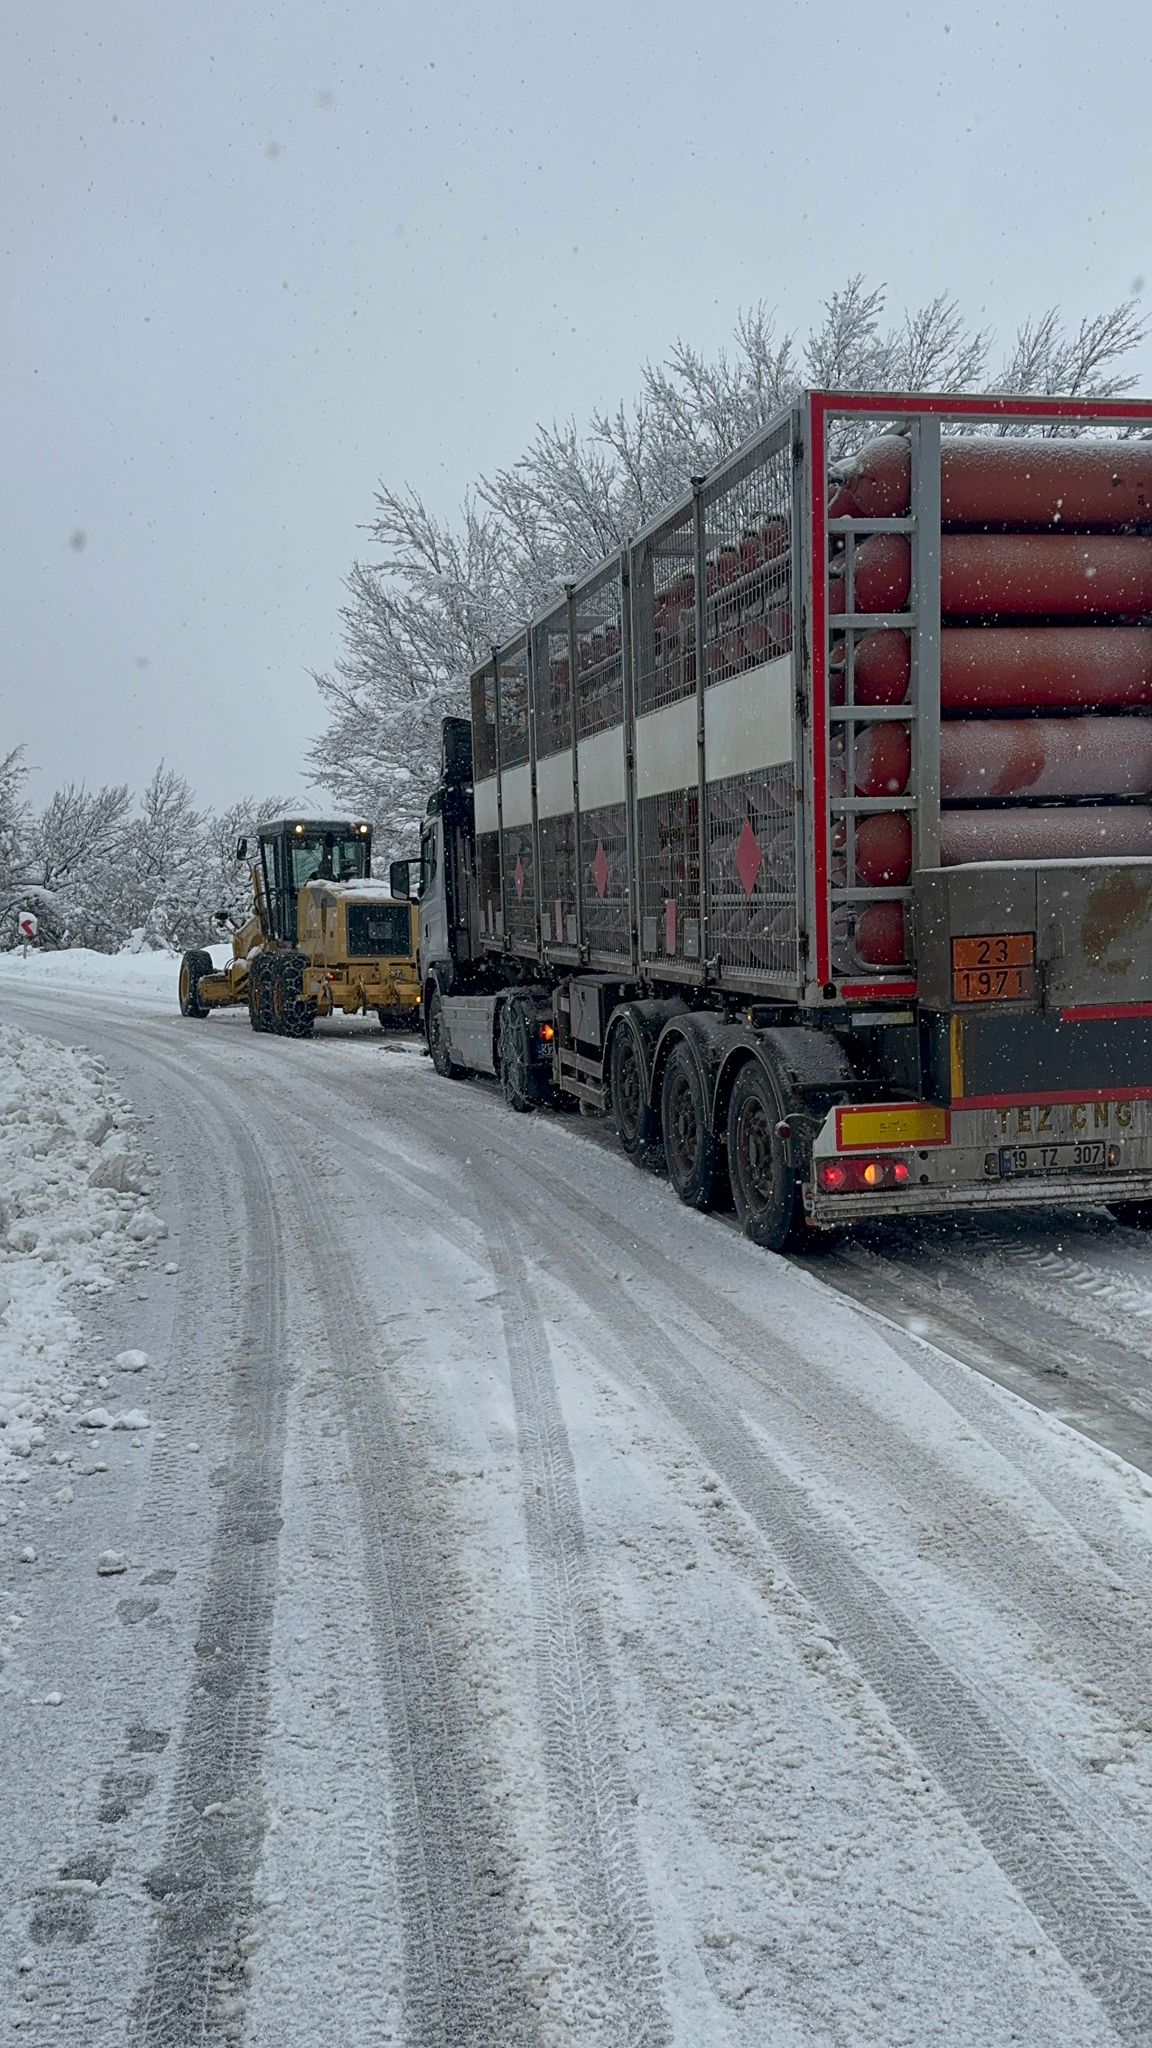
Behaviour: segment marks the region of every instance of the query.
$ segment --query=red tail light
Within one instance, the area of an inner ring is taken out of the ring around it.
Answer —
[[[911,1177],[909,1165],[903,1159],[884,1156],[873,1158],[839,1158],[819,1161],[818,1179],[821,1189],[830,1192],[865,1192],[887,1187],[907,1185]]]

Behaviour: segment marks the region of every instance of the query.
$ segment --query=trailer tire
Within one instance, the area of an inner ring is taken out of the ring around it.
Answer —
[[[644,1058],[636,1031],[628,1022],[618,1025],[612,1040],[609,1058],[609,1101],[616,1136],[622,1150],[638,1166],[653,1168],[659,1164],[661,1156],[660,1119],[649,1103]]]
[[[661,1118],[665,1159],[669,1181],[682,1202],[704,1212],[716,1206],[724,1191],[724,1160],[708,1117],[704,1089],[696,1059],[684,1043],[676,1044],[664,1069],[661,1093]]]
[[[466,1077],[468,1069],[453,1060],[450,1052],[442,996],[438,988],[433,987],[427,996],[426,1011],[426,1036],[429,1052],[435,1072],[443,1078],[460,1079]]]
[[[269,1005],[268,962],[263,956],[258,956],[249,966],[247,981],[248,1009],[252,1030],[265,1034],[273,1029]]]
[[[799,1249],[811,1235],[804,1226],[797,1178],[777,1129],[782,1117],[781,1106],[769,1076],[759,1061],[751,1059],[739,1070],[730,1095],[727,1122],[727,1156],[734,1203],[744,1234],[761,1247],[778,1252]]]
[[[1117,1223],[1125,1227],[1140,1230],[1152,1230],[1152,1202],[1138,1200],[1112,1203],[1107,1205],[1109,1213]]]
[[[520,1114],[535,1110],[545,1098],[534,1071],[532,1046],[529,1022],[522,1004],[510,998],[502,1004],[499,1015],[498,1031],[497,1070],[502,1093],[509,1106]]]
[[[194,950],[183,953],[179,977],[179,1004],[181,1013],[184,1017],[202,1019],[209,1015],[209,1006],[203,1002],[199,992],[201,979],[215,971],[211,957],[206,951]]]

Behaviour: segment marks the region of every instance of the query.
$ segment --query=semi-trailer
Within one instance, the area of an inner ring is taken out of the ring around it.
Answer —
[[[428,1047],[440,1074],[494,1073],[517,1110],[567,1103],[612,1116],[622,1149],[640,1163],[663,1160],[676,1194],[701,1210],[731,1199],[749,1236],[776,1250],[870,1217],[1072,1203],[1107,1205],[1122,1222],[1152,1223],[1152,402],[809,392],[481,664],[471,677],[471,720],[446,720],[441,777],[422,825],[419,964]]]

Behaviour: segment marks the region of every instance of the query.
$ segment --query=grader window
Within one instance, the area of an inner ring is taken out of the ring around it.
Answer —
[[[293,868],[293,886],[298,890],[314,878],[341,881],[364,878],[367,872],[367,845],[363,839],[329,833],[312,837],[295,838],[290,842]]]

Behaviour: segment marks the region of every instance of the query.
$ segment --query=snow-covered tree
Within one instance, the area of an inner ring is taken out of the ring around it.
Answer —
[[[7,921],[12,910],[19,907],[15,902],[15,893],[22,878],[21,857],[26,816],[23,789],[26,772],[23,747],[16,747],[0,758],[0,925]]]
[[[20,887],[22,901],[37,912],[40,923],[39,943],[49,947],[78,944],[110,949],[119,939],[116,917],[106,902],[109,885],[125,857],[131,798],[127,785],[106,786],[90,792],[83,784],[69,784],[56,791],[43,810],[30,820],[25,842]]]
[[[1069,327],[1055,309],[1023,323],[1003,360],[995,361],[991,333],[971,326],[954,300],[944,296],[889,321],[886,294],[855,277],[829,298],[804,340],[780,330],[763,305],[740,316],[730,347],[711,360],[679,341],[662,363],[644,366],[637,398],[578,427],[574,420],[540,428],[526,453],[510,467],[478,481],[455,523],[435,516],[417,493],[381,485],[368,531],[376,553],[351,569],[341,619],[343,650],[331,671],[314,675],[328,720],[309,757],[312,770],[344,803],[374,818],[391,843],[410,843],[436,766],[441,716],[464,709],[467,673],[484,654],[557,594],[566,576],[578,577],[771,418],[803,388],[978,390],[1105,397],[1132,388],[1123,364],[1145,335],[1144,322],[1132,301]]]
[[[292,806],[285,798],[244,798],[220,814],[199,809],[187,780],[162,762],[137,801],[125,785],[93,790],[72,783],[56,791],[40,812],[28,818],[21,803],[22,764],[18,752],[0,763],[0,947],[16,942],[16,910],[29,907],[39,915],[39,943],[49,949],[83,945],[99,950],[167,948],[175,950],[218,942],[222,935],[213,913],[223,908],[240,921],[251,912],[251,890],[246,867],[237,866],[236,840]]]

